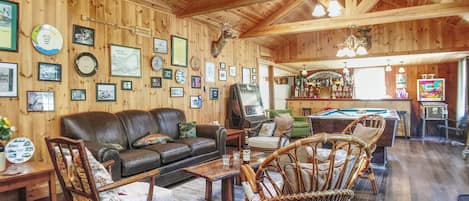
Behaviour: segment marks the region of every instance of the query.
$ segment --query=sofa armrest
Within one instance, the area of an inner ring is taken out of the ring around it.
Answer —
[[[197,135],[198,137],[202,137],[214,139],[216,142],[217,148],[220,154],[220,156],[226,153],[226,137],[227,133],[225,128],[221,126],[217,125],[196,125]]]
[[[303,116],[295,116],[293,117],[294,121],[298,121],[307,122],[307,117]]]
[[[90,141],[84,141],[84,143],[86,147],[98,161],[102,163],[113,159],[114,163],[111,167],[111,171],[113,180],[117,180],[121,178],[121,161],[119,155],[119,151],[115,149],[110,146],[105,145]]]

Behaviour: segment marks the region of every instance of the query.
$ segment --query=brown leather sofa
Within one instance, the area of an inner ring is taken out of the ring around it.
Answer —
[[[83,139],[87,147],[99,161],[103,162],[111,159],[116,162],[112,167],[112,175],[115,180],[133,175],[156,168],[160,170],[161,174],[156,179],[157,184],[161,186],[166,186],[188,178],[192,175],[183,172],[181,168],[220,158],[221,155],[225,153],[226,145],[226,129],[220,126],[208,125],[197,125],[197,138],[191,138],[179,139],[178,123],[186,121],[184,112],[178,109],[166,108],[161,108],[148,111],[136,110],[128,110],[116,113],[100,112],[88,112],[69,115],[61,117],[61,131],[64,136],[76,139]],[[176,141],[169,143],[152,145],[141,148],[136,148],[132,146],[133,142],[141,137],[153,133],[163,133],[171,137]],[[119,144],[123,149],[119,150]]]

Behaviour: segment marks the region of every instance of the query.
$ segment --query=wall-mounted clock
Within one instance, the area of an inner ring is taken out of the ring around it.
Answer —
[[[182,69],[180,69],[176,71],[175,76],[176,82],[180,84],[183,84],[186,79],[185,71]]]
[[[199,58],[194,56],[192,56],[190,63],[191,67],[194,71],[198,71],[200,68],[201,62]]]
[[[85,52],[81,53],[76,57],[75,62],[76,69],[79,75],[84,76],[90,76],[95,75],[98,69],[98,62],[95,56],[92,54],[88,52]]]
[[[154,71],[160,71],[162,69],[164,62],[162,57],[157,55],[153,57],[152,60],[152,67]]]

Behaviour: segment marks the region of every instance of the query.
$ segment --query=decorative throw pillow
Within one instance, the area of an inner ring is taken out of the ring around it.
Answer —
[[[353,132],[352,135],[357,137],[364,141],[364,142],[369,143],[373,140],[374,136],[377,134],[378,130],[378,128],[368,127],[363,126],[363,124],[359,123],[358,123]]]
[[[259,131],[258,137],[259,136],[263,136],[268,137],[273,136],[276,126],[275,122],[272,122],[268,123],[263,123]]]
[[[154,144],[165,144],[165,143],[173,141],[174,140],[170,137],[166,135],[162,134],[149,134],[147,135],[142,137],[138,139],[132,144],[134,148],[135,147],[138,148]]]
[[[293,117],[289,114],[287,113],[283,113],[285,114],[280,114],[276,116],[275,115],[274,122],[275,122],[277,126],[275,130],[274,136],[278,137],[280,136],[286,131],[292,127],[294,121]]]
[[[179,138],[191,138],[196,137],[196,123],[195,121],[193,122],[181,122],[178,124],[179,130]]]

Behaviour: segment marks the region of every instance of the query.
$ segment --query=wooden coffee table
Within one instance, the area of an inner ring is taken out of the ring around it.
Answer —
[[[232,167],[228,167],[223,165],[222,159],[218,159],[209,162],[186,168],[182,169],[189,173],[193,174],[206,180],[205,199],[208,201],[212,201],[212,182],[222,180],[222,189],[221,187],[223,201],[234,201],[233,190],[233,185],[234,177],[240,175],[240,169],[239,167],[242,162],[241,160],[237,163],[235,163]],[[253,168],[257,168],[261,164],[265,157],[265,154],[261,152],[251,152],[251,160],[250,164]]]
[[[237,139],[238,150],[241,150],[242,140],[244,134],[244,130],[240,129],[226,129],[227,132],[226,141],[233,140]]]

